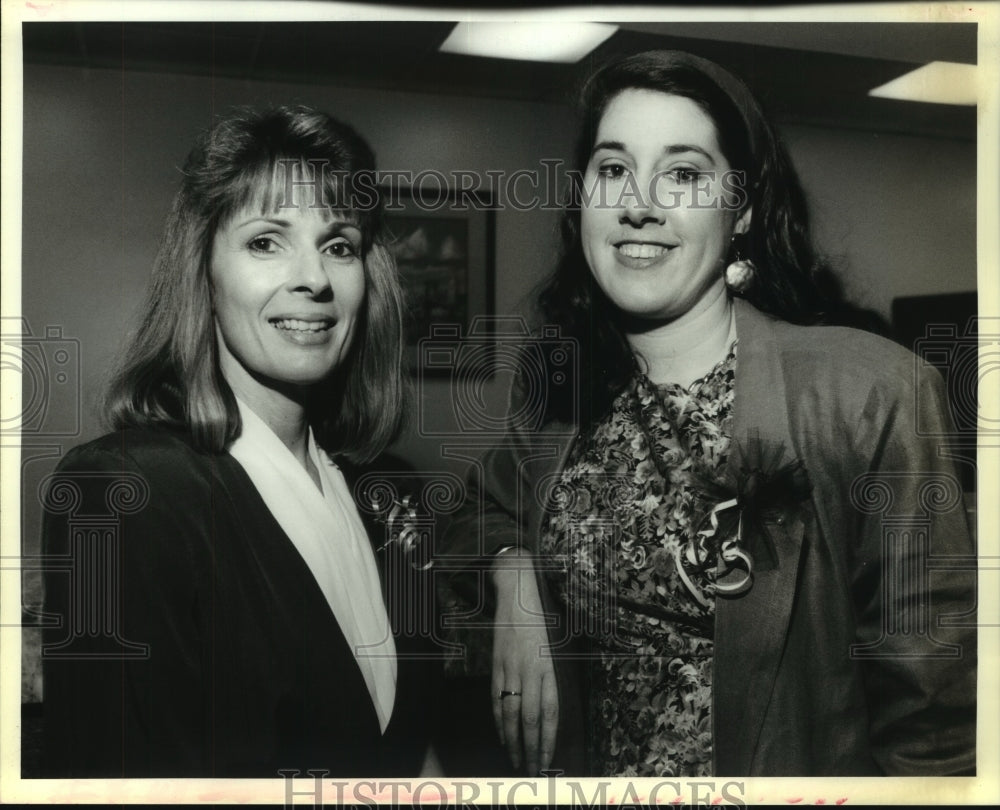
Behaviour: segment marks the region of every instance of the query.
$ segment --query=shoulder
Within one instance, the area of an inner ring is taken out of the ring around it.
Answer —
[[[916,358],[911,352],[889,339],[853,328],[836,326],[798,326],[784,323],[783,328],[787,333],[784,348],[787,355],[814,358],[837,369],[848,368],[854,373],[868,377],[875,376],[882,377],[886,375],[911,377]]]
[[[177,431],[148,428],[127,428],[109,433],[73,448],[65,455],[61,467],[83,467],[89,465],[100,467],[109,465],[136,464],[141,466],[168,459],[195,457],[199,455],[186,435]]]
[[[793,386],[803,384],[817,386],[826,383],[841,393],[864,395],[874,390],[900,393],[913,390],[919,379],[935,377],[933,369],[918,369],[918,360],[913,353],[889,339],[851,327],[817,325],[803,326],[789,323],[752,311],[751,338],[766,334],[766,340],[751,340],[749,346],[740,341],[741,356],[759,351],[771,353],[781,366],[786,383]]]
[[[552,421],[559,426],[559,432],[565,432],[566,425],[579,416],[579,400],[586,375],[594,371],[584,365],[580,342],[575,338],[564,335],[562,327],[555,325],[544,325],[503,347],[503,356],[498,356],[498,370],[511,373],[507,394],[508,417],[515,416],[512,423],[506,425],[507,429],[541,431]],[[485,416],[484,423],[492,422],[492,417]]]
[[[128,428],[107,434],[70,450],[59,463],[55,476],[79,480],[132,480],[136,485],[153,493],[171,493],[173,498],[195,498],[199,492],[206,489],[215,465],[213,456],[197,450],[186,434],[176,431],[145,428]]]

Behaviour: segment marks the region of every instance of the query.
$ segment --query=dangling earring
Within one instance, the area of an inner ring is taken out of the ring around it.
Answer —
[[[725,283],[728,289],[732,294],[739,295],[745,294],[755,281],[756,269],[752,261],[744,258],[747,238],[745,233],[734,233],[731,239],[730,251],[736,258],[725,268]]]

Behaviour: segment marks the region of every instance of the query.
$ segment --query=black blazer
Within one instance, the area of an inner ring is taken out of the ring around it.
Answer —
[[[399,606],[398,598],[418,599],[423,590],[418,569],[402,560],[386,561],[397,549],[391,545],[377,553],[383,578],[392,619],[399,658],[396,702],[390,725],[382,736],[372,701],[355,659],[316,581],[237,461],[227,454],[198,453],[183,433],[131,429],[105,436],[70,452],[60,464],[46,495],[43,547],[46,555],[46,613],[57,623],[44,634],[45,776],[61,777],[277,777],[281,769],[326,769],[332,776],[417,775],[426,749],[427,712],[432,710],[436,681],[433,662],[412,657],[423,641],[414,633],[400,634],[399,621],[418,606]],[[377,526],[367,521],[370,539],[382,545]]]

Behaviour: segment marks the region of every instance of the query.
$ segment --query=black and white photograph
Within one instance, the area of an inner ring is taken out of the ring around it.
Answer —
[[[0,625],[0,797],[6,802],[532,805],[992,804],[1000,800],[1000,514],[1000,10],[987,3],[704,8],[671,6],[460,9],[335,3],[3,3],[2,598]]]

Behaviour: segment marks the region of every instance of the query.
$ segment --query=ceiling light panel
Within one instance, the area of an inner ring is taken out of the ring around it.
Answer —
[[[869,96],[929,103],[976,106],[978,97],[978,74],[976,65],[939,61],[935,61],[916,69],[870,91]]]
[[[597,23],[521,22],[459,22],[440,48],[442,52],[507,59],[564,63],[576,63],[615,33],[617,26]]]

